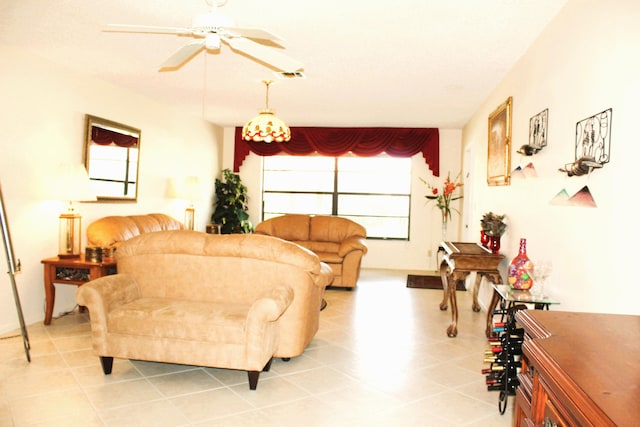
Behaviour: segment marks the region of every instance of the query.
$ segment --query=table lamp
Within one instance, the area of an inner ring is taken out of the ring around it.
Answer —
[[[195,222],[195,209],[193,203],[194,200],[199,200],[201,197],[201,189],[199,177],[195,176],[188,176],[174,181],[170,187],[170,196],[176,198],[188,201],[189,204],[185,210],[184,221],[184,228],[190,230],[194,230]]]
[[[55,195],[55,199],[68,202],[68,210],[60,214],[59,219],[59,239],[58,258],[71,258],[80,257],[81,251],[82,238],[81,215],[74,210],[73,201],[93,201],[97,200],[95,192],[92,187],[90,180],[84,165],[80,164],[72,165],[68,164],[64,164],[59,166],[56,174],[54,178],[55,186],[54,191]]]

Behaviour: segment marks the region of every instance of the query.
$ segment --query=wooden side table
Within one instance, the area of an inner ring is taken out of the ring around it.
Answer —
[[[447,310],[447,300],[451,303],[452,322],[447,329],[447,336],[452,337],[457,337],[457,322],[458,316],[456,290],[457,281],[462,281],[472,272],[476,272],[476,279],[473,291],[473,302],[472,309],[476,312],[480,311],[480,306],[478,300],[478,291],[482,278],[485,277],[494,284],[502,284],[502,279],[497,267],[504,256],[500,254],[494,254],[489,250],[475,243],[455,242],[442,242],[441,246],[445,252],[440,267],[440,273],[443,285],[444,293],[443,299],[440,305],[441,310]]]
[[[116,261],[112,258],[104,258],[102,262],[94,262],[86,261],[83,254],[78,258],[65,258],[53,257],[44,259],[41,261],[44,266],[44,283],[46,302],[44,324],[48,326],[51,322],[55,299],[55,288],[54,283],[79,286],[84,284],[91,280],[108,275],[116,273]]]

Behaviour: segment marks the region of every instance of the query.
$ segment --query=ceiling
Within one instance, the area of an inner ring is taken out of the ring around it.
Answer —
[[[158,72],[158,66],[176,50],[191,39],[174,35],[118,33],[101,31],[109,23],[190,27],[193,16],[210,9],[205,0],[1,0],[0,5],[0,43],[24,49],[73,69],[121,86],[223,126],[240,126],[265,106],[265,87],[261,80],[274,80],[269,93],[269,106],[292,126],[393,126],[461,128],[566,2],[562,0],[405,0],[395,1],[335,0],[313,1],[285,0],[228,0],[218,11],[234,19],[238,26],[261,27],[282,37],[286,48],[282,52],[304,63],[304,78],[282,79],[274,75],[274,70],[232,51],[224,44],[219,54],[201,52],[177,71]]]

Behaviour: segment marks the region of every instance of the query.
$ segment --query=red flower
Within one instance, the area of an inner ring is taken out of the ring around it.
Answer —
[[[438,188],[431,185],[421,178],[421,181],[425,183],[431,191],[432,195],[426,195],[425,197],[430,200],[435,200],[436,206],[441,210],[443,222],[445,222],[452,217],[451,212],[453,210],[457,212],[455,208],[450,207],[451,202],[462,198],[462,195],[453,198],[453,194],[455,190],[463,185],[461,182],[451,181],[449,173],[443,185],[443,193],[439,194]]]

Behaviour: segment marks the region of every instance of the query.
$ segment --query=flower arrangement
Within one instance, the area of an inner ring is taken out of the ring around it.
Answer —
[[[505,215],[498,215],[491,212],[487,212],[489,213],[484,214],[481,220],[481,227],[485,234],[486,235],[492,237],[499,237],[503,235],[505,231],[507,226],[504,220]]]
[[[440,210],[442,214],[442,222],[445,223],[452,218],[452,210],[458,213],[460,212],[456,209],[451,207],[451,202],[462,198],[462,195],[454,196],[454,192],[463,185],[459,180],[461,174],[457,175],[455,180],[451,181],[450,174],[449,172],[442,188],[442,192],[440,192],[438,188],[425,181],[424,179],[420,178],[422,182],[426,184],[432,193],[425,196],[428,200],[435,200],[436,205]]]

